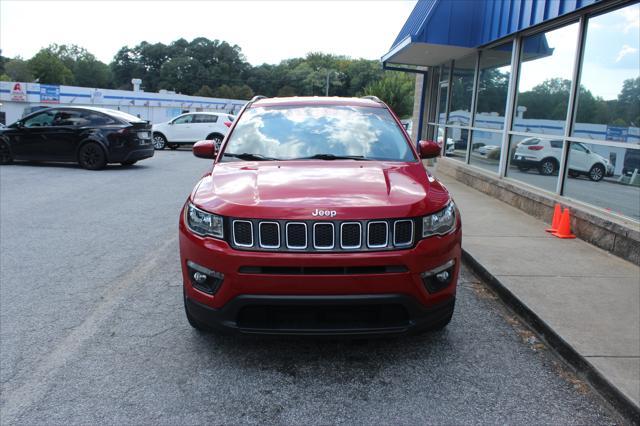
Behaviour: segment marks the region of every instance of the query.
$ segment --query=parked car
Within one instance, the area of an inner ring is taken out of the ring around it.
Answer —
[[[455,152],[455,143],[452,138],[448,137],[447,136],[446,141],[445,155],[449,156],[454,154]],[[438,134],[437,141],[441,144],[443,143],[444,139],[444,135],[445,133],[443,128],[442,127],[438,127]]]
[[[215,166],[195,185],[180,214],[179,235],[185,309],[188,321],[195,329],[258,334],[327,335],[367,335],[400,333],[446,327],[453,314],[461,251],[461,224],[458,211],[446,188],[425,170],[419,158],[431,158],[440,155],[439,143],[421,140],[418,152],[390,109],[379,100],[329,97],[266,99],[258,96],[245,105],[219,153],[213,141],[201,141],[193,146],[194,155],[215,160]]]
[[[220,145],[230,126],[236,118],[232,114],[201,112],[181,114],[170,121],[153,125],[153,144],[155,149],[160,150],[168,146],[171,149],[177,149],[180,144],[192,144],[200,140],[214,140],[217,145]]]
[[[116,110],[88,107],[60,107],[40,110],[21,119],[0,131],[0,163],[5,164],[18,160],[69,162],[77,162],[84,168],[94,170],[100,169],[109,163],[120,163],[127,166],[134,165],[137,161],[154,156],[154,150],[151,141],[151,126],[148,122],[129,114]]]
[[[556,174],[559,168],[563,144],[563,140],[548,140],[536,138],[527,138],[517,144],[512,164],[517,166],[520,171],[527,171],[532,168],[537,169],[541,175],[551,175]],[[582,143],[572,142],[570,151],[568,175],[572,177],[577,177],[581,175],[586,175],[593,181],[600,181],[606,176],[612,176],[614,171],[613,167],[607,159],[593,152]]]
[[[628,176],[632,176],[635,170],[640,171],[640,149],[627,149],[624,158],[623,164],[622,175]]]
[[[496,145],[488,145],[482,144],[484,145],[479,146],[475,152],[480,156],[483,157],[488,158],[492,158],[494,159],[499,158],[499,152],[501,149],[501,147]]]

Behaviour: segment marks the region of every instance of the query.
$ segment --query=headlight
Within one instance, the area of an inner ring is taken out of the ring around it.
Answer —
[[[456,228],[456,220],[455,205],[452,200],[444,209],[434,214],[423,217],[423,229],[422,234],[423,238],[435,235],[444,235],[454,231]]]
[[[186,218],[186,222],[191,231],[199,235],[203,236],[207,235],[222,239],[223,237],[223,217],[209,213],[199,209],[190,203],[187,205]]]

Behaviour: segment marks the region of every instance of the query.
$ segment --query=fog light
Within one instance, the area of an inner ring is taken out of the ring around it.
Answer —
[[[448,286],[451,282],[455,265],[455,261],[453,259],[434,269],[421,273],[421,277],[426,289],[430,293],[434,293],[443,289]]]
[[[224,274],[207,268],[197,264],[191,261],[187,261],[187,266],[192,286],[201,291],[210,294],[215,294],[224,280]]]
[[[193,277],[196,282],[201,284],[205,282],[207,278],[207,275],[200,272],[195,272],[193,275]]]
[[[448,271],[444,271],[435,275],[437,280],[441,282],[445,282],[449,280],[450,274]]]

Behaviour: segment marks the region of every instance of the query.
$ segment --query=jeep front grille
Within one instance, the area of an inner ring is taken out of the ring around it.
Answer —
[[[233,247],[242,250],[298,252],[326,252],[375,251],[411,248],[416,240],[416,219],[363,220],[339,221],[292,221],[249,219],[230,219],[231,236],[230,242]]]

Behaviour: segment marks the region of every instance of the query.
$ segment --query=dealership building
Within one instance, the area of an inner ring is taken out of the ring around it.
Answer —
[[[389,51],[381,58],[385,69],[416,73],[416,86],[412,135],[414,139],[438,139],[447,155],[439,160],[438,169],[476,188],[492,194],[548,220],[551,207],[558,201],[575,206],[589,221],[575,226],[600,224],[611,229],[621,224],[623,233],[635,232],[636,242],[640,217],[640,43],[640,4],[636,1],[558,0],[419,0]],[[581,235],[588,240],[599,239],[585,232]]]
[[[157,93],[145,92],[140,89],[142,81],[138,79],[132,80],[133,90],[120,90],[44,84],[29,82],[0,82],[0,123],[11,124],[27,114],[43,107],[90,106],[120,110],[137,116],[153,123],[164,122],[182,113],[191,112],[222,112],[234,114],[244,106],[246,100],[238,100],[181,95],[170,91],[161,91]]]

